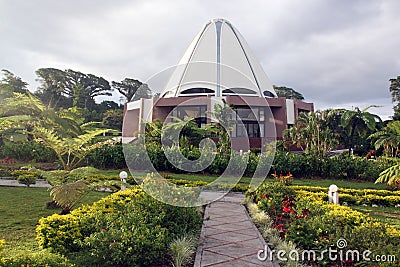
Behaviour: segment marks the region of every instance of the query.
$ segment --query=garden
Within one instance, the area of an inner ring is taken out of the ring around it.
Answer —
[[[400,124],[398,120],[383,121],[366,109],[345,110],[341,109],[301,113],[294,125],[284,132],[284,137],[271,147],[255,149],[242,153],[230,149],[229,136],[221,124],[230,125],[230,120],[201,127],[191,118],[176,120],[168,125],[169,129],[182,128],[178,147],[173,144],[163,150],[161,143],[162,121],[147,122],[144,135],[146,147],[133,145],[125,147],[118,138],[120,127],[115,121],[122,121],[121,108],[105,103],[110,110],[115,107],[113,114],[105,114],[104,108],[90,99],[51,91],[51,73],[67,78],[79,74],[88,84],[91,76],[76,72],[41,69],[42,91],[34,95],[26,90],[15,90],[11,85],[21,84],[21,80],[9,73],[1,82],[0,129],[0,177],[15,181],[25,187],[0,186],[0,266],[191,266],[197,246],[202,220],[202,207],[178,207],[159,202],[145,193],[138,181],[154,182],[153,176],[141,170],[121,182],[120,171],[129,171],[124,157],[129,157],[136,166],[141,166],[144,154],[148,155],[154,168],[166,179],[177,186],[169,196],[172,202],[184,193],[186,187],[205,186],[212,190],[227,189],[227,183],[212,184],[226,169],[230,161],[234,163],[233,176],[237,170],[244,169],[244,174],[232,190],[246,193],[248,210],[266,241],[277,251],[281,250],[293,256],[306,254],[307,258],[284,261],[274,257],[283,266],[399,266],[400,246]],[[165,149],[173,156],[182,153],[188,160],[198,160],[205,151],[199,142],[206,137],[216,140],[214,159],[208,167],[195,173],[185,172],[167,160]],[[311,250],[319,255],[328,248],[369,251],[368,260],[384,255],[388,261],[372,263],[364,258],[312,258]],[[256,189],[249,187],[258,165],[267,165],[271,166],[262,185]],[[328,203],[328,187],[332,184],[338,185],[340,205]],[[220,115],[227,114],[228,106],[219,106],[214,109]],[[133,84],[138,89],[140,84],[118,83],[119,88],[132,89]],[[40,180],[50,184],[51,189],[35,187]],[[198,190],[192,190],[191,200],[197,198]],[[156,190],[163,190],[163,184],[156,181]],[[97,85],[107,89],[98,76]],[[343,147],[347,149],[338,153],[333,151]],[[343,248],[340,241],[346,241]]]

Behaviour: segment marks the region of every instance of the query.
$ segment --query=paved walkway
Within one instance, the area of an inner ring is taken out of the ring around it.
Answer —
[[[23,184],[19,184],[16,178],[0,178],[0,186],[4,186],[19,187],[25,187],[27,186]],[[36,184],[30,185],[30,187],[35,187],[50,188],[51,186],[46,180],[42,179],[37,179]]]
[[[258,251],[265,248],[265,242],[255,225],[254,225],[245,208],[242,204],[244,197],[242,193],[229,193],[228,195],[206,206],[204,220],[201,232],[200,245],[197,250],[194,267],[204,267],[208,266],[212,267],[233,266],[243,267],[264,266],[280,266],[274,263],[265,261],[265,262],[258,260],[257,255]]]

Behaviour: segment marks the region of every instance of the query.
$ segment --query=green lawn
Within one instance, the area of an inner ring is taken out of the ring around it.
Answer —
[[[335,184],[339,187],[345,188],[360,189],[387,189],[387,186],[384,184],[374,184],[373,182],[355,181],[340,180],[330,179],[296,179],[296,177],[293,181],[293,185],[312,186],[319,186],[328,188],[331,184]],[[180,179],[192,181],[198,181],[211,182],[218,178],[218,176],[203,175],[193,174],[182,174],[168,173],[168,177],[175,179]],[[240,179],[240,184],[248,184],[252,179],[248,177],[244,177]],[[264,181],[272,182],[275,180],[272,178],[268,178]]]
[[[59,213],[61,209],[50,209],[46,208],[46,203],[51,201],[48,190],[44,188],[9,187],[8,187],[0,187],[0,239],[6,239],[7,249],[16,249],[21,246],[22,247],[35,249],[37,246],[35,240],[35,229],[39,218],[48,216],[54,213]],[[89,204],[105,196],[107,193],[91,192],[82,199],[81,202]]]
[[[351,206],[351,208],[364,213],[383,222],[391,225],[395,227],[399,230],[400,230],[400,210],[399,208],[389,207],[381,207],[361,206]]]

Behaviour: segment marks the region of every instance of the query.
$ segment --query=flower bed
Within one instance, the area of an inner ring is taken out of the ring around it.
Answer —
[[[345,203],[352,205],[373,205],[373,204],[381,206],[390,207],[395,207],[396,205],[400,205],[400,191],[378,190],[366,189],[362,190],[339,188],[339,197],[340,203]],[[327,194],[328,190],[327,188],[319,187],[297,186],[289,186],[293,189],[300,194],[305,195],[309,194],[313,194],[318,197],[322,200],[327,200],[328,198]]]
[[[297,187],[290,187],[280,183],[265,183],[254,192],[246,194],[257,205],[260,210],[267,212],[271,219],[271,227],[278,232],[280,237],[288,243],[292,243],[303,251],[314,251],[318,255],[330,248],[339,251],[342,247],[337,246],[340,239],[346,241],[346,251],[353,250],[362,251],[371,250],[370,258],[380,255],[395,255],[398,261],[400,257],[400,232],[393,227],[379,222],[349,207],[331,204],[322,199],[328,194],[324,192],[310,192],[318,190],[313,189],[309,191],[301,190]],[[321,259],[317,258],[312,260],[301,258],[303,263],[321,266],[345,266],[354,266],[356,260],[346,261],[339,257],[335,260],[326,257]],[[387,266],[398,266],[399,262],[387,263]],[[368,262],[363,262],[369,267]]]

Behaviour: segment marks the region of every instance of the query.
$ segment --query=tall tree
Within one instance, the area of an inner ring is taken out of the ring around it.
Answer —
[[[20,93],[24,94],[27,93],[28,89],[27,90],[28,83],[24,82],[21,78],[15,75],[11,72],[9,70],[3,69],[2,72],[3,73],[3,77],[0,82],[0,97],[4,98],[9,97],[10,97],[15,93]]]
[[[52,68],[41,68],[36,71],[37,79],[41,84],[38,88],[35,94],[48,108],[55,108],[57,109],[61,107],[67,108],[72,106],[72,101],[67,98],[66,89],[66,76],[64,71],[58,69]]]
[[[65,71],[66,82],[65,93],[70,96],[73,100],[73,105],[82,108],[86,108],[92,110],[95,104],[95,97],[100,96],[112,96],[112,90],[108,81],[101,77],[96,76],[92,74],[86,74],[76,71],[70,69]]]
[[[290,128],[284,131],[283,135],[286,147],[290,147],[294,145],[302,149],[305,153],[314,155],[320,157],[325,157],[328,151],[334,149],[337,144],[337,140],[334,132],[328,127],[327,119],[328,113],[323,111],[316,111],[318,112],[300,113],[294,125]]]
[[[393,78],[389,80],[391,84],[389,89],[391,93],[392,97],[392,103],[394,103],[395,104],[394,109],[394,114],[393,119],[396,120],[400,120],[400,76],[397,76],[397,78]]]
[[[353,110],[339,109],[331,110],[330,114],[339,112],[342,114],[341,119],[341,126],[345,129],[349,147],[349,154],[354,147],[354,142],[356,134],[359,136],[366,136],[368,130],[372,131],[376,129],[377,122],[382,122],[381,118],[377,115],[373,114],[367,111],[372,107],[377,107],[372,105],[361,110],[357,107]]]
[[[288,99],[295,99],[304,100],[304,99],[303,95],[292,88],[287,87],[283,86],[277,86],[273,85],[274,89],[278,96],[279,97],[284,97]]]
[[[373,139],[374,141],[375,148],[378,149],[382,147],[384,148],[385,152],[388,156],[397,157],[397,156],[400,151],[400,121],[391,121],[383,129],[377,132],[376,132],[369,136],[369,139]]]
[[[120,82],[118,82],[112,81],[112,87],[118,91],[125,99],[125,103],[126,102],[137,100],[141,98],[150,98],[151,96],[151,91],[147,84],[145,84],[138,80],[129,78],[126,78]]]

